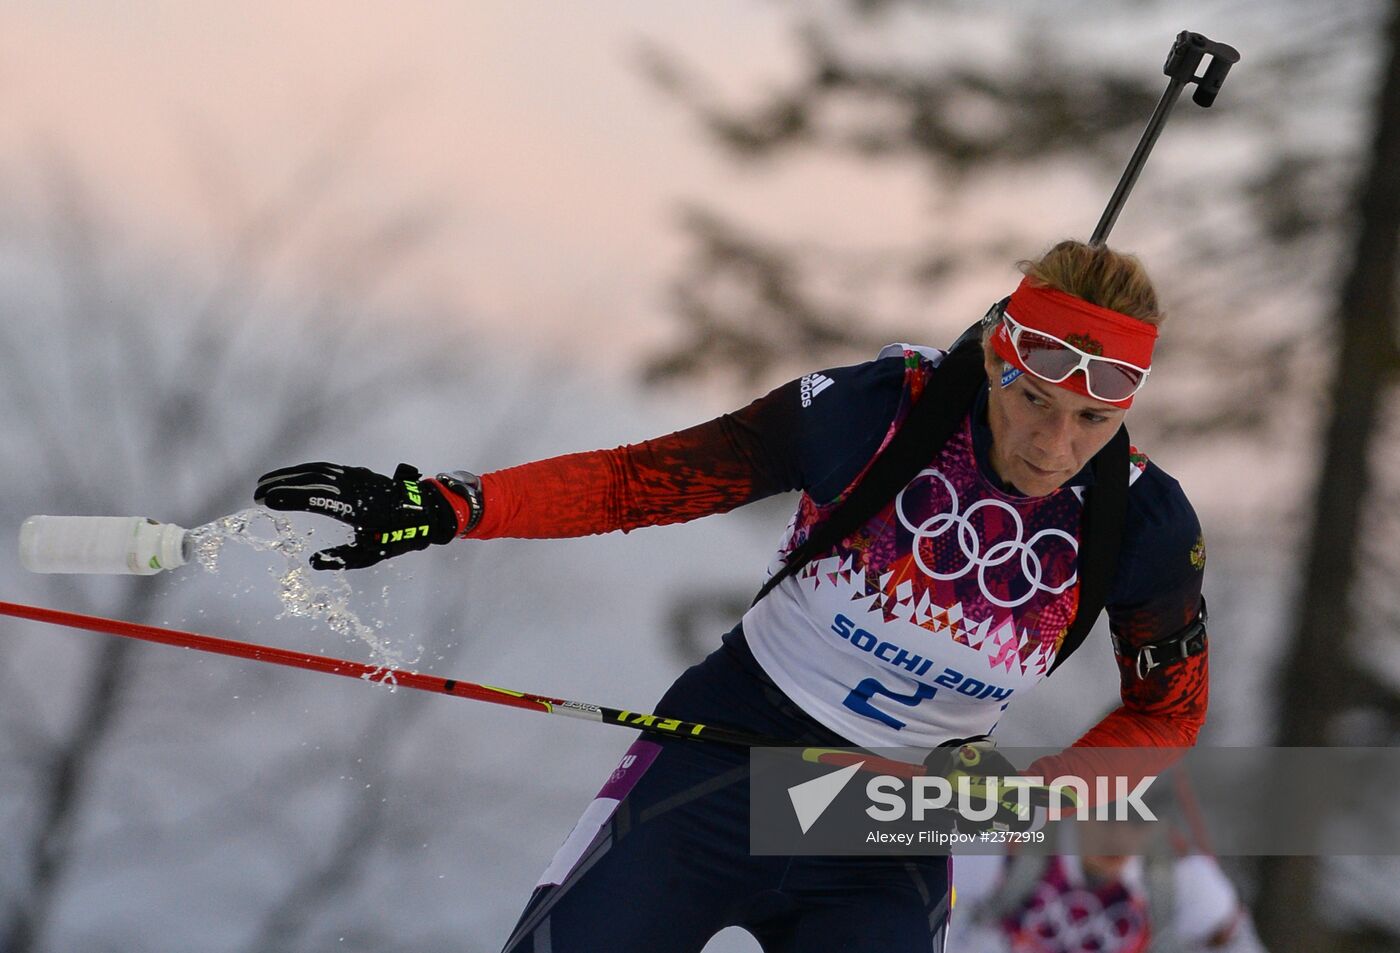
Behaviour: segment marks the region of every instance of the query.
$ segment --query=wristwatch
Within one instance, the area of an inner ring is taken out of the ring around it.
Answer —
[[[443,487],[466,502],[468,513],[464,522],[459,519],[460,530],[458,535],[465,538],[480,522],[484,512],[484,498],[482,493],[481,480],[479,476],[464,470],[447,472],[438,473],[435,478]]]

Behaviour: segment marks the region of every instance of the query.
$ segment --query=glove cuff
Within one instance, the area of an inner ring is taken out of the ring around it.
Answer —
[[[455,538],[466,538],[480,522],[484,510],[478,477],[463,471],[458,471],[451,473],[440,473],[434,478],[429,478],[422,481],[435,487],[452,509],[456,522]]]

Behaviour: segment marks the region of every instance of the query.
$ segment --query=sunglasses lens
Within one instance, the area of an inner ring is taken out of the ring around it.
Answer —
[[[1016,350],[1025,367],[1035,375],[1051,383],[1062,383],[1075,371],[1084,355],[1056,339],[1022,326],[1016,341]],[[1104,360],[1096,359],[1091,355],[1087,365],[1088,375],[1087,390],[1097,399],[1113,402],[1125,400],[1137,391],[1146,375],[1142,370]]]
[[[1090,360],[1088,371],[1089,375],[1088,389],[1091,394],[1101,400],[1110,401],[1120,401],[1132,396],[1140,386],[1145,375],[1140,370],[1127,366],[1099,360]]]
[[[1026,367],[1034,374],[1048,381],[1056,383],[1064,381],[1079,363],[1082,356],[1058,341],[1028,329],[1022,329],[1017,344],[1017,353]]]

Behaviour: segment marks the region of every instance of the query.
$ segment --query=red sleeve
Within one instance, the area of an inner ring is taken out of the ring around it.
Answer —
[[[1086,777],[1135,773],[1123,767],[1126,760],[1145,774],[1165,769],[1194,744],[1205,719],[1208,701],[1208,652],[1202,652],[1183,661],[1155,669],[1144,679],[1137,676],[1132,659],[1120,653],[1115,656],[1119,670],[1121,704],[1061,754],[1037,760],[1028,773],[1049,777],[1071,774]],[[1180,631],[1194,619],[1200,603],[1199,590],[1200,579],[1197,575],[1176,591],[1130,611],[1112,611],[1109,617],[1118,642],[1131,649]],[[1161,754],[1120,759],[1103,749],[1153,749]]]
[[[681,522],[727,511],[756,499],[798,487],[800,479],[789,443],[792,428],[784,416],[798,401],[787,393],[795,385],[786,385],[735,413],[666,436],[614,449],[568,454],[482,475],[484,509],[482,521],[469,536],[476,538],[565,538]]]
[[[906,366],[902,355],[859,364],[825,370],[781,386],[739,410],[674,434],[610,450],[570,454],[485,474],[482,478],[484,516],[470,537],[562,538],[687,521],[724,511],[778,493],[802,488],[819,500],[835,499],[878,449],[905,391]]]
[[[1153,670],[1140,679],[1135,670],[1136,649],[1181,633],[1200,612],[1205,553],[1199,521],[1177,482],[1150,463],[1130,492],[1129,522],[1107,612],[1115,640],[1121,703],[1062,754],[1037,760],[1034,773],[1055,777],[1058,773],[1100,777],[1134,773],[1124,762],[1143,767],[1146,775],[1165,768],[1195,743],[1206,718],[1208,695],[1208,664],[1206,652]],[[1132,755],[1122,749],[1138,749]]]

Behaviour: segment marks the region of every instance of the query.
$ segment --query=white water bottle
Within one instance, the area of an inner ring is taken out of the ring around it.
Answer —
[[[21,528],[19,542],[21,563],[28,571],[43,573],[86,573],[151,575],[183,565],[191,556],[185,528],[140,517],[100,517],[35,515],[26,520]]]

